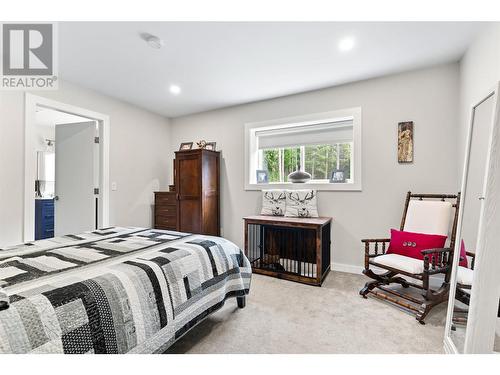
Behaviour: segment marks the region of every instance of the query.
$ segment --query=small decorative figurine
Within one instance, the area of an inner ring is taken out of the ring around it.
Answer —
[[[207,142],[205,140],[201,140],[197,142],[197,144],[198,148],[203,149],[206,147]]]

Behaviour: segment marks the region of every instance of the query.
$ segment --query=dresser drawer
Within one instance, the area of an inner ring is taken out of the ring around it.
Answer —
[[[54,210],[54,204],[51,200],[50,202],[44,203],[42,205],[42,209],[45,211],[49,212],[53,212]]]
[[[156,215],[155,218],[155,228],[160,229],[175,229],[176,227],[177,222],[176,217],[160,216]]]
[[[51,201],[50,203],[43,203],[41,206],[41,211],[44,216],[54,216],[54,205]]]
[[[164,192],[160,193],[156,193],[155,196],[155,205],[175,205],[176,203],[176,193],[167,192]]]
[[[155,215],[158,216],[175,217],[177,213],[176,206],[177,205],[156,205],[155,208]]]

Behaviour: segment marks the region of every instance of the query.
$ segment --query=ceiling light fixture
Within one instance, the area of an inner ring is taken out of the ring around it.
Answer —
[[[169,90],[171,94],[176,95],[180,94],[181,90],[181,89],[178,85],[172,84],[171,86],[170,84]]]
[[[145,40],[151,48],[158,49],[162,48],[164,44],[163,40],[156,36],[148,34],[144,38]]]
[[[342,39],[341,39],[338,45],[338,47],[341,52],[345,52],[349,51],[353,49],[355,44],[355,39],[352,37],[346,37]]]

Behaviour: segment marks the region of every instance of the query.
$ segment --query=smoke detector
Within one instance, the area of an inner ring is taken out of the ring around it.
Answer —
[[[162,48],[164,44],[163,40],[156,36],[151,34],[143,34],[142,37],[147,43],[150,47],[156,49],[160,49]]]

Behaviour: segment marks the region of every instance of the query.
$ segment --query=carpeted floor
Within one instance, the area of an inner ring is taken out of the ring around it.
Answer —
[[[420,325],[413,316],[372,298],[364,299],[357,293],[367,280],[365,276],[335,272],[331,272],[321,288],[309,286],[259,275],[253,275],[251,293],[247,298],[247,306],[243,309],[237,309],[235,300],[228,300],[223,308],[201,323],[169,349],[166,353],[430,353],[443,353],[443,339],[446,309],[446,303],[435,308],[426,319],[426,325]]]

